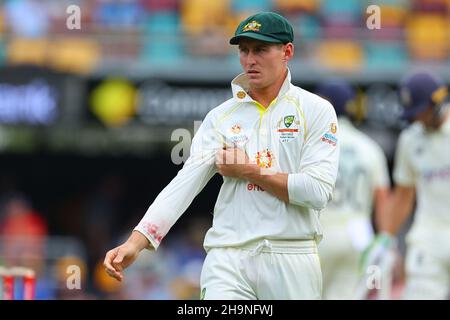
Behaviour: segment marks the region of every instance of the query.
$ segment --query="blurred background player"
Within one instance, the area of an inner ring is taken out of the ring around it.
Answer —
[[[374,140],[358,129],[352,124],[352,120],[361,120],[360,106],[356,104],[356,97],[354,89],[345,80],[337,79],[331,79],[319,84],[316,93],[331,102],[337,113],[341,139],[341,149],[338,176],[332,202],[322,211],[321,220],[324,233],[324,237],[319,246],[323,276],[323,299],[356,299],[355,292],[359,277],[358,265],[360,254],[372,239],[373,234],[371,220],[373,208],[377,211],[381,210],[385,205],[390,184],[387,162],[384,152]]]
[[[385,212],[380,212],[380,233],[372,244],[364,261],[365,266],[381,263],[395,243],[395,238],[400,228],[412,213],[417,198],[414,222],[406,238],[407,247],[406,262],[406,284],[404,299],[448,299],[450,284],[450,123],[450,115],[448,100],[448,88],[440,78],[428,72],[417,72],[405,77],[400,85],[400,97],[404,107],[403,118],[414,122],[401,133],[396,152],[393,175],[395,186],[392,198]]]

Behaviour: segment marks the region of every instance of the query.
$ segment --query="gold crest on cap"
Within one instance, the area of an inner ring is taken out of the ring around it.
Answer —
[[[244,32],[249,31],[260,31],[261,24],[254,20],[245,25],[242,31]]]

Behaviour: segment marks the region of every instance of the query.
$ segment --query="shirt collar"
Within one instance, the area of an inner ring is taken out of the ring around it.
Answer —
[[[241,73],[236,77],[232,80],[231,85],[234,99],[240,102],[250,102],[254,100],[248,95],[249,87],[248,81],[248,77],[245,73]],[[286,77],[281,88],[277,97],[278,98],[283,96],[290,90],[291,86],[291,73],[288,67],[288,72]]]
[[[449,108],[447,111],[446,109],[447,114],[447,118],[443,124],[442,123],[441,130],[442,132],[448,134],[450,133],[450,114],[449,115],[448,113],[450,113],[450,110]]]

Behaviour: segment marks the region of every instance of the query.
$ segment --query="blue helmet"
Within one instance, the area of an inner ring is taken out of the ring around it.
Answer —
[[[416,116],[430,107],[436,108],[444,102],[448,94],[448,89],[442,80],[435,75],[425,71],[421,71],[406,76],[401,80],[399,90],[401,103],[404,109],[401,118],[407,120],[413,120]]]
[[[329,79],[319,84],[316,90],[316,94],[322,97],[327,100],[333,105],[338,116],[343,115],[348,115],[348,106],[351,101],[355,98],[355,92],[352,87],[349,83],[343,80],[339,79]]]

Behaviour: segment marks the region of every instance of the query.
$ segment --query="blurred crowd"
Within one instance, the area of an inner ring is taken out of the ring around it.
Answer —
[[[20,64],[27,63],[49,66],[59,70],[88,73],[100,67],[117,61],[140,62],[144,64],[154,64],[167,63],[171,65],[191,59],[229,58],[234,52],[227,40],[233,34],[237,23],[254,11],[277,11],[289,18],[295,29],[297,52],[295,59],[324,68],[333,70],[356,71],[368,68],[375,69],[404,68],[411,64],[424,61],[448,65],[450,57],[450,2],[446,0],[380,0],[376,1],[356,0],[193,0],[61,0],[5,0],[0,9],[0,64]],[[381,29],[368,29],[367,19],[378,12],[366,9],[374,3],[380,9]],[[75,16],[80,17],[80,29],[67,28],[67,22],[73,23]],[[78,6],[79,12],[73,9],[73,5]]]
[[[52,200],[59,203],[59,217],[52,217],[48,208],[38,211],[31,201],[31,197],[15,189],[6,190],[2,187],[0,207],[0,266],[9,267],[18,266],[30,268],[36,272],[36,299],[199,299],[199,280],[201,268],[205,255],[203,247],[203,237],[210,224],[209,217],[198,215],[191,216],[181,227],[168,237],[165,246],[156,252],[143,251],[136,263],[125,273],[126,281],[120,283],[108,276],[103,269],[103,260],[105,252],[125,239],[143,211],[132,213],[136,206],[125,204],[131,200],[123,188],[125,180],[113,174],[100,179],[91,191]],[[15,295],[17,299],[23,298],[21,287],[21,279],[17,276]],[[0,285],[0,301],[2,295]]]

